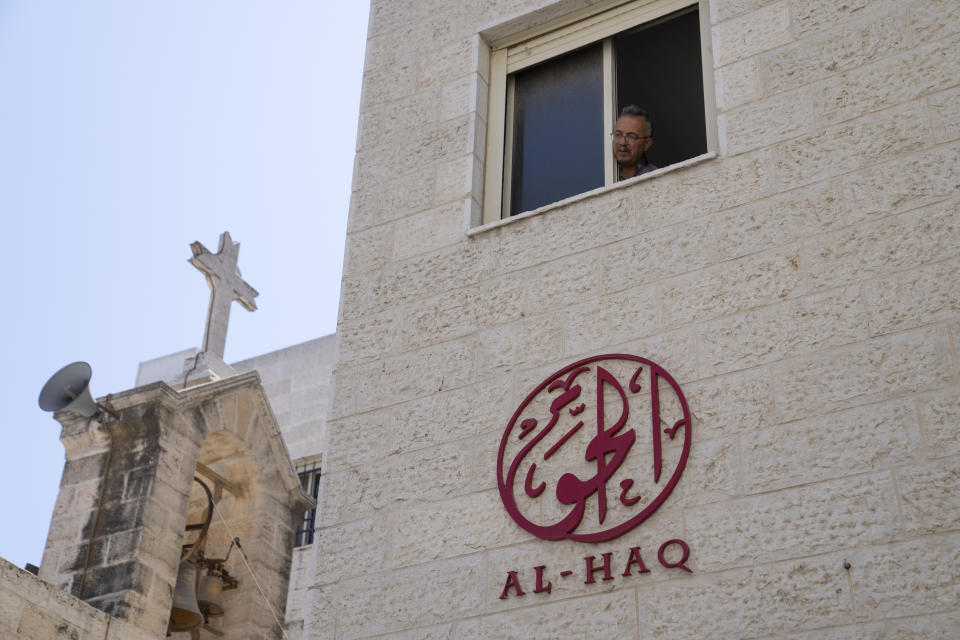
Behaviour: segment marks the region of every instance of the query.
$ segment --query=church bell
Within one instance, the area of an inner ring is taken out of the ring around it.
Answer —
[[[222,602],[223,581],[221,577],[212,573],[205,575],[201,578],[197,598],[200,608],[207,613],[208,616],[221,616],[224,612]]]
[[[179,632],[192,630],[203,624],[204,619],[199,607],[196,589],[198,568],[191,560],[181,565],[175,589],[171,614],[168,630],[172,632]]]

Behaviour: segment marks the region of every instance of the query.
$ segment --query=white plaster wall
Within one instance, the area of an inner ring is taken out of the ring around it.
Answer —
[[[514,0],[468,3],[433,0],[373,0],[339,324],[340,356],[335,375],[315,569],[304,638],[705,638],[952,638],[960,626],[960,378],[957,349],[960,338],[960,87],[960,6],[953,0],[716,0],[711,7],[721,158],[600,194],[470,237],[464,222],[479,200],[486,86],[477,33],[517,17],[572,11],[591,2]],[[512,523],[496,491],[496,445],[514,409],[543,377],[581,357],[606,352],[634,353],[661,363],[682,384],[694,416],[692,453],[678,490],[648,522],[611,544],[550,543],[536,539]],[[533,568],[638,545],[652,550],[669,536],[688,540],[692,574],[666,569],[647,556],[650,574],[590,584],[556,581],[553,593],[498,599],[508,570],[518,570],[529,585]]]

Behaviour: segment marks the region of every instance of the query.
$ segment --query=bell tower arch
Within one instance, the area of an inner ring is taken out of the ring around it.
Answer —
[[[280,639],[295,528],[312,501],[301,489],[258,375],[253,372],[177,390],[160,381],[109,397],[102,403],[111,410],[91,419],[64,410],[56,413],[67,458],[39,576],[116,618],[124,619],[158,638],[166,636],[180,576],[187,561],[195,563],[198,580],[213,574],[224,587],[216,606],[203,605],[204,625],[231,638]]]

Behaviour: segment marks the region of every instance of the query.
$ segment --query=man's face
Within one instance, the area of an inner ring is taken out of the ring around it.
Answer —
[[[616,161],[621,165],[634,165],[638,164],[646,151],[653,143],[652,138],[646,137],[646,119],[642,116],[623,115],[619,117],[616,123],[613,142],[613,151]],[[635,140],[630,139],[636,136]]]

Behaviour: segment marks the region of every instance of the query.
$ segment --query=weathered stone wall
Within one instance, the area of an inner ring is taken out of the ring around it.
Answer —
[[[332,374],[337,355],[337,336],[334,334],[232,364],[239,373],[256,370],[259,374],[293,461],[318,455],[322,452],[326,437],[326,422],[329,408]],[[307,547],[294,548],[293,553],[285,616],[289,635],[294,638],[304,622],[307,590],[312,581],[310,569],[313,561],[313,548]]]
[[[321,453],[325,436],[333,368],[337,357],[337,336],[333,334],[235,363],[230,366],[240,373],[256,370],[259,374],[293,461]]]
[[[585,638],[949,638],[960,625],[960,290],[957,276],[960,259],[960,5],[953,0],[715,0],[710,10],[721,157],[648,180],[615,187],[494,229],[468,235],[466,222],[481,200],[487,81],[479,33],[523,15],[561,14],[593,3],[587,1],[507,0],[473,3],[420,0],[373,0],[339,324],[340,358],[335,377],[311,614],[304,636],[312,638]],[[544,542],[515,525],[500,502],[496,479],[497,443],[513,411],[538,382],[567,363],[597,353],[633,353],[661,363],[682,385],[694,415],[692,452],[677,491],[649,521],[611,544]],[[557,567],[610,551],[616,563],[631,546],[641,546],[651,573],[588,583],[554,580],[552,593],[530,593],[535,565]],[[689,542],[691,575],[656,563],[656,546],[674,536]],[[516,570],[529,589],[525,597],[498,598],[508,570]]]
[[[159,636],[117,619],[104,612],[85,603],[50,584],[0,558],[0,637],[24,640],[155,640]]]

